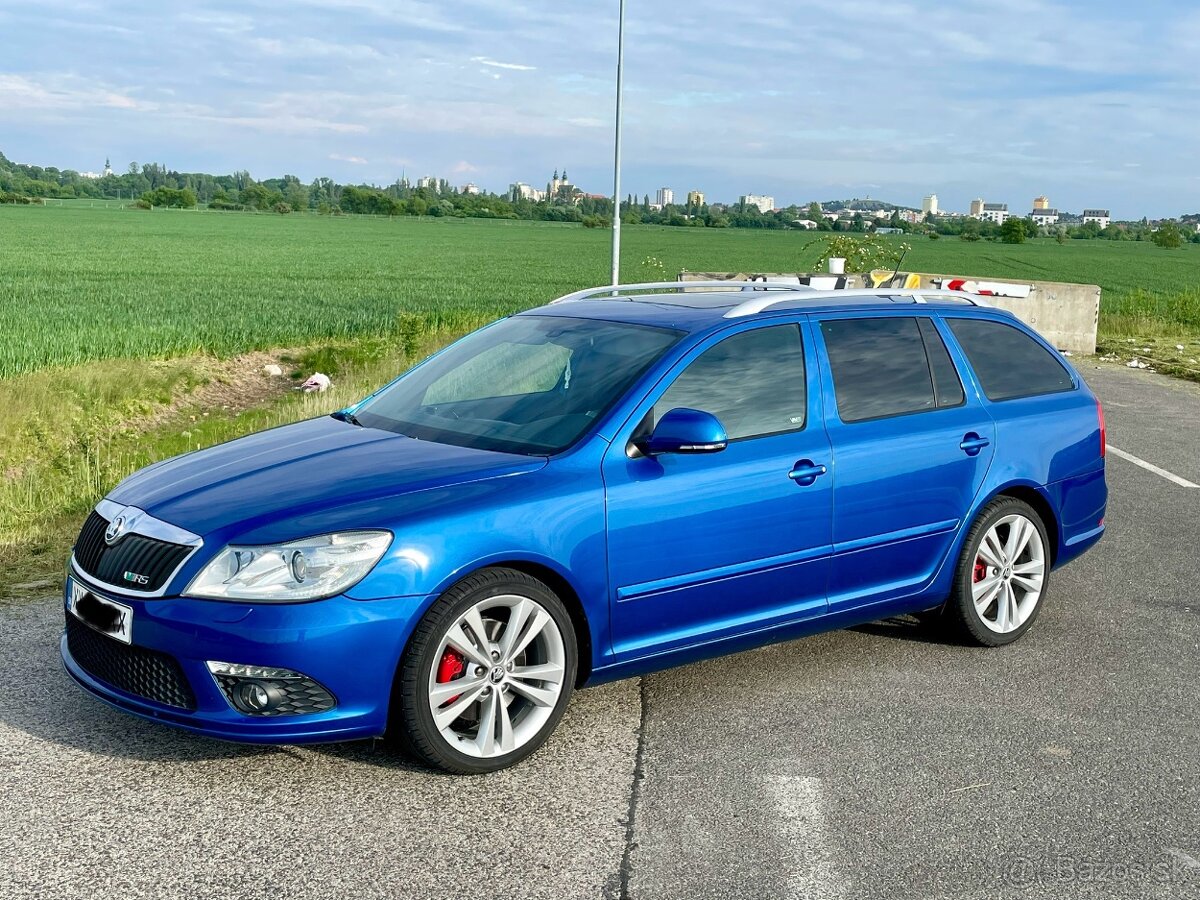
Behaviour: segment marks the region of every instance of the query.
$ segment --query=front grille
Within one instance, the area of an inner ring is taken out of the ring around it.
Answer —
[[[128,693],[169,706],[194,711],[196,704],[195,697],[178,662],[168,654],[122,643],[100,634],[67,613],[66,618],[66,631],[69,652],[77,664],[95,678]]]
[[[285,698],[276,706],[269,710],[257,711],[250,714],[267,717],[310,714],[329,711],[337,705],[335,699],[325,687],[305,676],[283,679],[255,679],[219,674],[214,676],[230,704],[241,711],[246,712],[235,701],[234,691],[240,685],[248,681],[254,681],[278,689]]]
[[[125,534],[111,547],[105,541],[105,532],[110,522],[94,510],[86,521],[77,540],[74,551],[76,561],[83,572],[105,583],[119,586],[125,590],[140,592],[152,592],[160,590],[193,548],[132,533]]]

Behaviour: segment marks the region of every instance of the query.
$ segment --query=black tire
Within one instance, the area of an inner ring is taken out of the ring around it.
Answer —
[[[1050,584],[1050,560],[1052,551],[1045,525],[1040,516],[1030,505],[1016,498],[1002,495],[991,501],[981,512],[967,534],[955,572],[952,593],[938,615],[936,610],[922,614],[922,618],[939,628],[946,636],[969,644],[990,647],[1007,645],[1019,639],[1033,624],[1046,601]],[[1033,524],[1041,540],[1045,561],[1040,593],[1033,608],[1021,625],[1010,631],[1000,633],[987,626],[976,608],[972,591],[976,564],[983,538],[1000,519],[1019,514]]]
[[[520,571],[503,568],[490,568],[474,573],[453,586],[433,605],[416,627],[399,665],[391,706],[388,738],[418,760],[446,772],[463,775],[488,773],[512,766],[533,754],[542,746],[557,726],[569,702],[578,669],[577,641],[570,615],[557,595],[540,581]],[[561,693],[548,719],[533,737],[510,753],[483,758],[453,748],[435,725],[428,694],[431,671],[440,661],[437,657],[446,633],[473,606],[483,600],[510,594],[533,599],[549,614],[561,634],[565,660]]]

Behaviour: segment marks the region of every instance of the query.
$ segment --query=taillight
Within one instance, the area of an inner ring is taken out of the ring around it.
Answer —
[[[1103,460],[1106,454],[1106,427],[1103,409],[1100,399],[1096,398],[1097,411],[1099,424],[1100,444],[1100,456]]]

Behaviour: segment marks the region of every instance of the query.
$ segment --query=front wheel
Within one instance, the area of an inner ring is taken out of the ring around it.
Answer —
[[[559,598],[542,583],[520,571],[499,568],[480,571],[457,584],[438,600],[416,628],[401,667],[392,725],[402,743],[428,764],[456,774],[478,774],[506,768],[531,755],[546,741],[563,715],[573,688],[577,666],[577,646],[570,616]]]
[[[1049,583],[1050,555],[1046,529],[1038,513],[1023,501],[1010,497],[999,497],[985,507],[968,533],[956,572],[953,591],[942,613],[942,621],[956,636],[983,646],[999,646],[1015,641],[1030,628],[1045,599]]]

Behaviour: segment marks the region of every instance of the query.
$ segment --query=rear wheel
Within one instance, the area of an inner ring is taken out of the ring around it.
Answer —
[[[1010,497],[999,497],[986,506],[968,533],[955,575],[953,591],[942,612],[941,623],[955,636],[983,646],[999,646],[1015,641],[1030,628],[1042,605],[1049,585],[1050,553],[1046,529],[1038,513],[1023,501]]]
[[[535,752],[556,728],[569,700],[577,668],[576,641],[569,614],[558,597],[542,583],[520,571],[499,568],[480,571],[454,586],[432,607],[416,629],[401,667],[392,725],[405,746],[430,765],[458,774],[484,773],[511,766]]]

